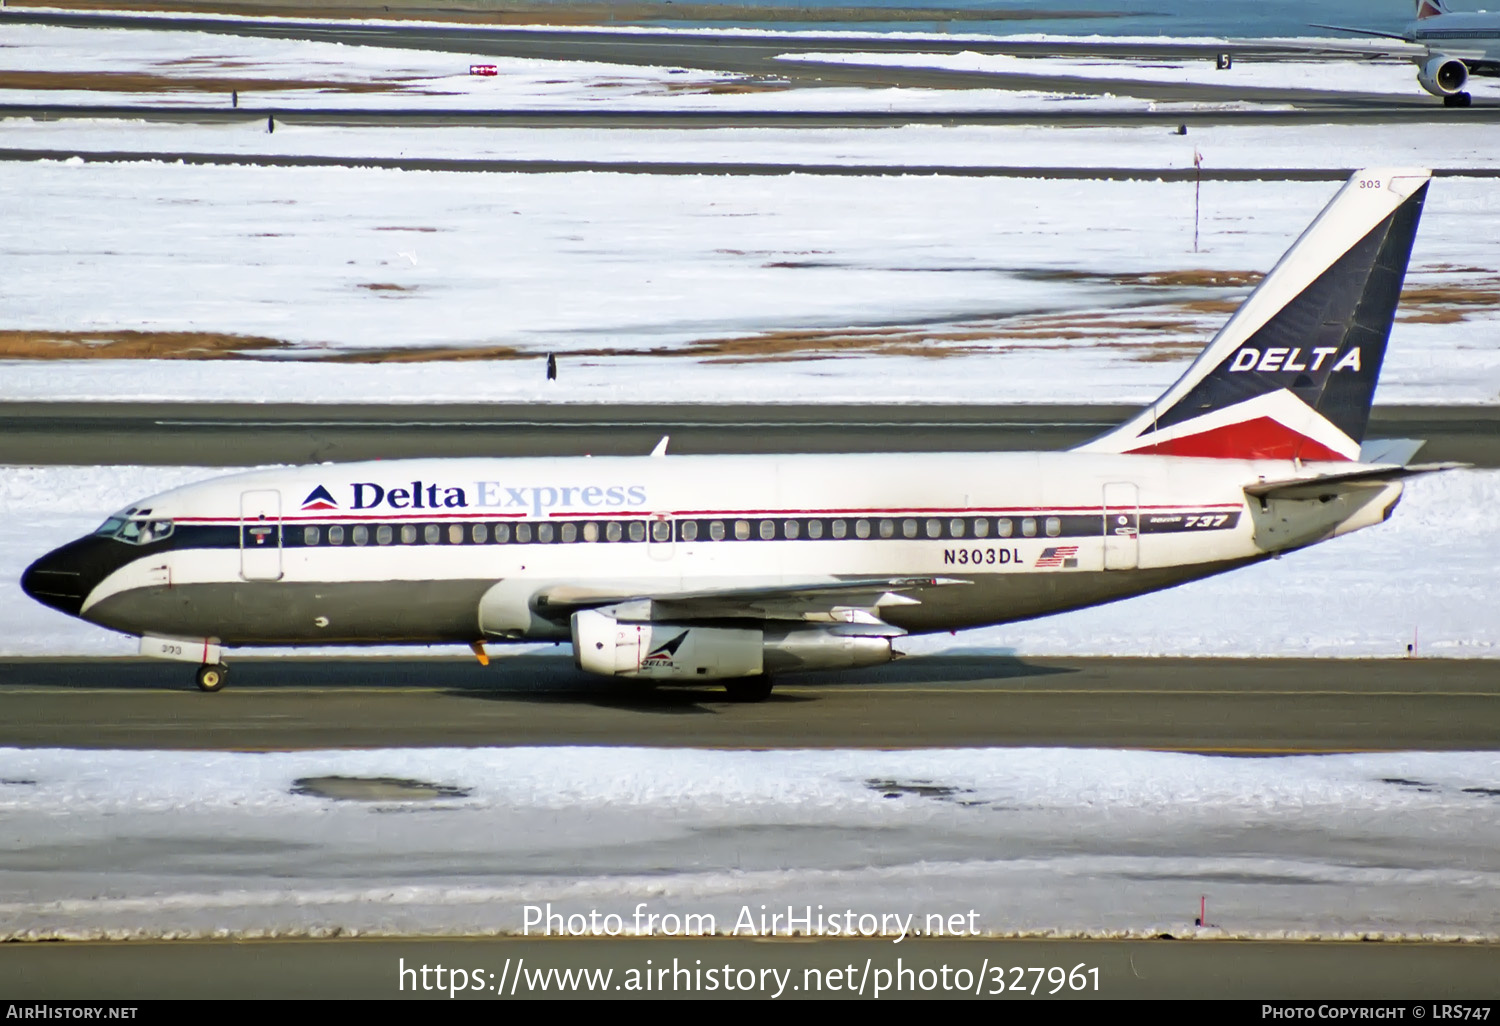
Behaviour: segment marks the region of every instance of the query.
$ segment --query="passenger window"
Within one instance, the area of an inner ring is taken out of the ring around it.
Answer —
[[[989,520],[981,518],[975,520],[973,526],[973,533],[976,538],[983,538],[988,536],[989,532]]]
[[[565,522],[560,529],[561,541],[565,543],[573,543],[577,537],[577,525],[571,522]]]
[[[1056,537],[1060,535],[1061,527],[1060,518],[1056,517],[1048,517],[1045,521],[1045,532],[1048,537]]]
[[[543,522],[537,526],[537,541],[544,543],[549,543],[553,541],[554,535],[554,525],[549,522]]]
[[[725,536],[725,527],[722,521],[715,520],[710,523],[709,528],[709,536],[712,541],[722,541]]]
[[[314,526],[305,526],[303,534],[303,544],[306,546],[315,546],[319,545],[321,532],[319,527]]]
[[[531,525],[527,523],[523,522],[515,525],[515,538],[518,543],[529,543],[531,539]]]
[[[942,522],[937,519],[929,519],[926,523],[926,536],[929,538],[939,538],[942,534]],[[955,521],[955,523],[961,524],[961,522]]]
[[[1012,521],[1008,518],[1000,518],[997,523],[997,532],[998,536],[1007,538],[1012,536],[1013,530]]]
[[[1027,517],[1022,520],[1022,534],[1026,537],[1035,537],[1037,526],[1035,518]]]
[[[606,526],[606,539],[610,542],[618,542],[622,539],[623,531],[621,523],[617,521],[609,521]]]
[[[879,533],[881,538],[886,539],[893,537],[894,533],[894,522],[888,519],[882,519],[879,523]]]
[[[833,538],[840,539],[845,538],[847,533],[847,526],[845,521],[841,520],[833,520],[831,532]]]
[[[667,542],[672,540],[672,529],[670,521],[664,520],[655,520],[651,526],[651,533],[653,541],[658,542]]]
[[[449,525],[448,533],[449,543],[457,545],[463,543],[464,539],[464,529],[462,524],[457,523],[453,523]]]
[[[916,520],[908,518],[902,521],[902,533],[905,538],[915,538],[918,532],[918,525]]]
[[[344,528],[339,525],[335,525],[328,528],[328,543],[335,546],[342,545],[344,540]]]
[[[494,539],[497,544],[502,544],[506,543],[510,540],[511,532],[511,526],[506,523],[497,523],[494,528]]]
[[[440,529],[438,525],[434,524],[427,524],[423,530],[423,538],[425,544],[437,544],[440,539]]]
[[[807,528],[807,534],[810,539],[818,539],[822,537],[823,531],[823,525],[822,521],[816,520],[808,521]]]
[[[767,519],[759,522],[758,529],[759,537],[763,540],[771,540],[775,538],[776,530],[774,521]]]
[[[582,533],[584,541],[591,543],[599,541],[599,528],[597,524],[591,522],[583,525]]]
[[[869,537],[870,533],[870,525],[868,520],[861,519],[855,522],[855,533],[858,538],[865,539]]]
[[[955,538],[961,538],[965,536],[965,523],[963,519],[957,518],[952,518],[949,523],[949,528],[951,536]]]
[[[737,540],[748,540],[750,536],[750,526],[748,521],[739,520],[735,522],[735,536]]]
[[[407,524],[401,527],[400,537],[403,544],[413,544],[417,541],[417,525]]]
[[[786,539],[795,539],[799,537],[800,531],[798,522],[794,520],[786,520],[783,525],[783,534]]]
[[[630,522],[628,530],[630,540],[634,542],[639,542],[644,540],[646,532],[644,523],[638,520]]]
[[[685,521],[680,523],[680,534],[683,541],[695,541],[698,533],[698,525],[696,521]]]
[[[479,544],[486,543],[488,536],[487,524],[473,524],[471,531],[471,538],[474,543]]]
[[[366,545],[370,537],[367,525],[357,525],[353,528],[352,535],[352,540],[354,545],[361,546]]]
[[[376,543],[383,546],[391,543],[393,539],[393,530],[390,524],[383,524],[377,527],[376,536]]]

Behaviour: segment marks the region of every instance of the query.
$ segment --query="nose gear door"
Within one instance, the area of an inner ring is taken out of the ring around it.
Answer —
[[[242,493],[240,508],[241,577],[247,581],[277,581],[283,576],[280,495],[278,490],[255,490]]]

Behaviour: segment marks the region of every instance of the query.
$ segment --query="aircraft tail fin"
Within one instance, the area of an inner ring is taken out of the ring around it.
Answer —
[[[1445,0],[1416,0],[1416,19],[1420,20],[1443,15],[1449,13],[1446,7]]]
[[[1127,423],[1079,447],[1086,451],[1246,459],[1357,460],[1431,174],[1426,169],[1370,169],[1356,172],[1217,333],[1184,375],[1152,404]]]

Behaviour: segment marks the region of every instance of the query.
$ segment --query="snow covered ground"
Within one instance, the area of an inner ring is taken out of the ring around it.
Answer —
[[[602,748],[513,748],[245,754],[0,749],[0,939],[381,933],[474,934],[521,932],[527,905],[551,905],[560,914],[617,913],[630,930],[638,902],[650,913],[712,915],[716,932],[730,933],[743,907],[867,913],[967,914],[983,934],[1495,938],[1500,909],[1500,759],[1495,753],[1406,753],[1254,759],[1100,750],[793,751],[747,752]],[[1201,895],[1207,898],[1209,929],[1194,928]]]
[[[322,356],[437,347],[491,352],[473,365],[333,366],[290,361],[0,361],[0,399],[510,400],[1147,401],[1168,384],[1224,316],[1200,305],[1243,296],[1244,288],[1142,284],[1153,271],[1266,270],[1333,192],[1331,184],[1208,183],[1194,249],[1193,188],[1181,183],[993,179],[460,174],[327,168],[287,169],[41,161],[0,165],[3,217],[0,331],[179,332],[256,336],[284,343],[260,356]],[[281,127],[6,120],[7,146],[86,153],[108,150],[261,154],[909,165],[919,164],[1185,168],[1199,151],[1209,168],[1389,164],[1493,168],[1500,159],[1500,128],[1485,125],[1202,127],[1185,139],[1158,127],[1076,129],[912,126],[864,130],[629,130]],[[186,33],[7,26],[0,66],[17,86],[0,99],[223,103],[226,81],[269,83],[240,93],[242,104],[352,105],[761,109],[800,103],[831,110],[940,109],[1075,102],[989,90],[751,89],[697,72],[562,62],[501,61],[497,78],[467,76],[468,55]],[[1410,311],[1395,331],[1380,402],[1500,402],[1500,351],[1490,342],[1500,310],[1480,296]],[[1445,179],[1435,185],[1414,259],[1412,284],[1493,292],[1500,193],[1486,180]],[[1328,64],[1334,77],[1395,83],[1406,65]],[[1205,74],[1292,84],[1296,67],[1270,63]],[[849,341],[850,332],[897,330],[901,347]],[[547,352],[563,361],[556,385],[540,374]]]
[[[1176,182],[790,176],[763,178],[589,174],[490,175],[327,168],[181,167],[161,164],[85,165],[41,162],[0,164],[0,191],[11,210],[0,253],[7,270],[0,312],[5,329],[72,332],[128,330],[234,333],[283,340],[302,356],[420,347],[503,348],[532,359],[437,365],[363,367],[273,363],[19,360],[0,364],[0,399],[81,399],[496,400],[1073,401],[1148,401],[1172,381],[1224,317],[1183,303],[1243,297],[1243,287],[1149,285],[1139,278],[1156,272],[1268,269],[1336,190],[1331,183],[1208,183],[1203,189],[1199,252],[1193,252],[1193,186]],[[1500,351],[1491,341],[1500,312],[1482,301],[1449,311],[1450,323],[1406,319],[1396,325],[1378,402],[1493,402],[1500,398]],[[1410,285],[1493,287],[1500,192],[1486,179],[1443,179],[1434,184],[1413,258]],[[817,334],[903,327],[913,345],[887,356],[878,344],[820,350]],[[754,338],[785,331],[814,334],[784,360]],[[732,361],[705,340],[752,338]],[[544,381],[541,358],[559,353],[559,382]]]
[[[0,49],[0,70],[56,71],[76,75],[76,80],[55,80],[45,89],[0,88],[0,103],[80,103],[226,107],[235,89],[242,107],[438,108],[443,109],[544,109],[560,107],[645,107],[650,109],[859,110],[916,109],[1029,109],[1040,103],[1145,110],[1147,102],[1127,97],[1084,98],[1075,94],[1007,90],[875,89],[845,88],[783,89],[776,82],[688,69],[528,59],[187,32],[8,25]],[[108,77],[121,74],[152,75],[155,81],[124,84]],[[470,64],[494,64],[496,76],[470,76]]]
[[[1414,479],[1390,522],[1310,549],[1215,578],[1115,604],[1016,625],[902,640],[897,647],[908,652],[1013,652],[1026,655],[1400,656],[1413,640],[1424,657],[1500,657],[1500,581],[1487,554],[1500,551],[1500,471],[1467,471]],[[136,652],[134,641],[60,614],[25,597],[17,584],[23,568],[43,553],[95,528],[107,514],[150,494],[215,474],[200,468],[0,468],[0,604],[8,629],[0,635],[0,655],[127,655]]]

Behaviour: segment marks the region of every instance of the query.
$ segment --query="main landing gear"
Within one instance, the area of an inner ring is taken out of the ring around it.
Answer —
[[[1472,103],[1472,97],[1470,93],[1466,92],[1459,92],[1451,95],[1444,96],[1443,101],[1445,107],[1469,107]]]
[[[207,664],[200,666],[196,673],[196,682],[199,689],[205,692],[216,692],[222,689],[226,682],[228,671],[227,665],[221,663],[217,664]]]
[[[724,684],[729,700],[733,702],[748,703],[765,701],[772,694],[773,678],[767,673],[752,677],[725,680]]]

